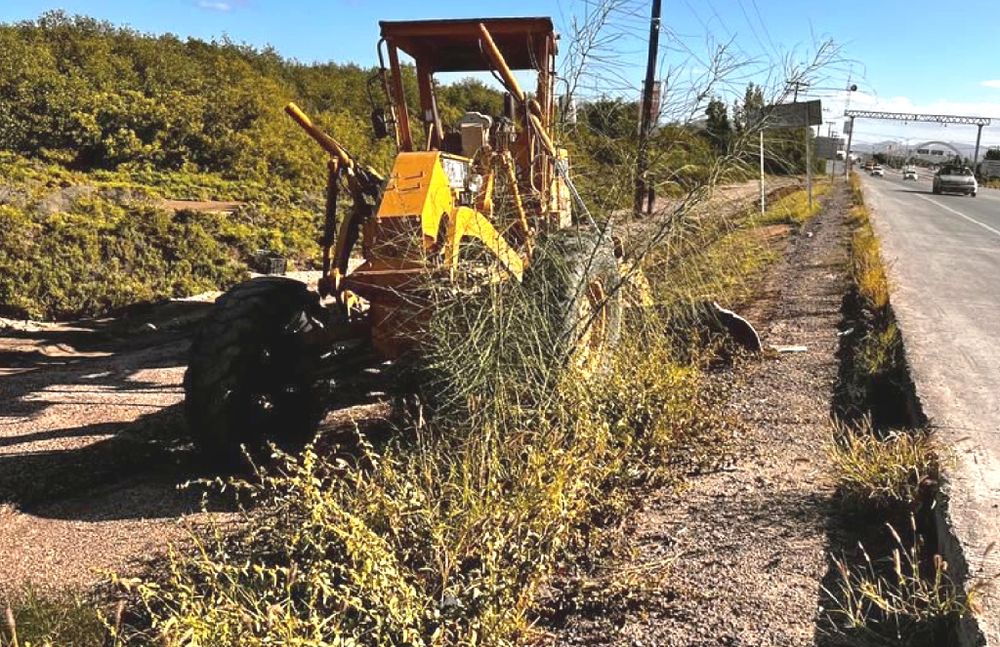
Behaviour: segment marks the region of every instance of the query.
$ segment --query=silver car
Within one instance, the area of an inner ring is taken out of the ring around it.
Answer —
[[[977,196],[978,186],[974,174],[968,167],[954,166],[943,166],[935,175],[933,179],[932,191],[935,195],[947,192],[962,193],[973,197]]]

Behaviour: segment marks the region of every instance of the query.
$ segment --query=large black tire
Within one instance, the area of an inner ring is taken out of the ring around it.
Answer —
[[[568,228],[550,233],[542,241],[535,253],[524,283],[534,298],[539,299],[543,314],[548,318],[554,338],[553,350],[558,358],[567,361],[588,372],[598,372],[608,367],[611,354],[620,340],[623,306],[620,274],[611,239],[593,230],[581,228]]]
[[[317,295],[300,282],[281,277],[262,277],[238,284],[220,297],[192,342],[189,363],[184,379],[186,415],[191,436],[196,446],[207,458],[228,465],[238,464],[243,456],[243,445],[253,457],[270,441],[286,448],[308,440],[323,412],[324,399],[311,381],[309,369],[318,354],[305,344],[305,336],[323,324],[324,314]]]

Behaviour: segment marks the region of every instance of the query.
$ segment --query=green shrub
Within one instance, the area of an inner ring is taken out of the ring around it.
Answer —
[[[882,508],[895,504],[909,505],[918,501],[922,487],[935,483],[939,477],[939,449],[928,434],[922,431],[895,431],[879,435],[873,428],[870,418],[865,417],[855,424],[835,423],[832,438],[828,447],[833,473],[844,496],[852,502]]]
[[[136,303],[218,289],[243,279],[246,273],[245,265],[231,247],[222,242],[222,233],[233,226],[219,214],[188,212],[172,213],[141,201],[124,206],[94,195],[76,199],[69,210],[47,214],[27,212],[8,205],[0,206],[0,226],[11,235],[0,248],[0,304],[13,314],[41,318],[53,318],[100,314]]]

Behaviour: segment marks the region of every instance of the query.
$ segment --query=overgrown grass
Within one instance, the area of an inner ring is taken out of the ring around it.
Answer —
[[[862,204],[854,207],[851,213],[851,219],[856,225],[851,242],[851,267],[853,280],[867,308],[876,316],[881,316],[887,309],[889,304],[890,286],[885,266],[882,260],[879,242],[872,229],[866,207]]]
[[[180,645],[351,644],[512,644],[525,636],[539,589],[559,562],[588,552],[595,530],[619,518],[632,505],[635,487],[674,480],[695,464],[711,461],[718,432],[731,424],[715,407],[717,394],[705,390],[701,351],[678,346],[666,323],[672,313],[704,298],[730,303],[753,293],[754,281],[776,254],[751,226],[702,222],[694,233],[642,263],[657,270],[650,278],[657,307],[627,315],[622,343],[609,358],[608,370],[589,376],[550,365],[552,332],[515,283],[500,284],[478,301],[460,298],[431,320],[437,350],[428,363],[447,379],[429,383],[448,390],[424,403],[462,414],[405,421],[398,435],[378,448],[359,438],[356,446],[309,448],[300,456],[282,456],[257,480],[229,483],[241,493],[245,514],[239,534],[196,534],[197,549],[172,551],[156,578],[117,580],[133,601],[127,643]],[[100,632],[75,644],[101,644]]]
[[[195,554],[174,553],[166,580],[132,584],[150,622],[144,638],[158,636],[184,644],[289,644],[309,640],[348,644],[509,644],[527,629],[526,617],[540,585],[556,563],[582,545],[594,519],[620,513],[624,486],[656,478],[667,456],[694,433],[709,433],[722,421],[699,396],[700,376],[697,367],[678,364],[667,339],[645,326],[631,331],[608,376],[562,380],[539,404],[524,397],[519,410],[473,416],[476,426],[419,427],[376,452],[362,444],[362,455],[349,459],[308,451],[300,458],[283,457],[281,470],[265,475],[259,485],[242,485],[253,504],[246,533],[235,539],[209,538]]]
[[[850,266],[854,289],[847,302],[853,318],[844,336],[840,413],[848,416],[848,422],[835,421],[827,455],[843,503],[890,521],[910,512],[912,520],[904,538],[887,522],[893,542],[887,547],[877,541],[869,544],[886,557],[873,559],[866,547],[859,543],[857,556],[834,558],[836,585],[828,593],[828,612],[836,631],[846,632],[852,644],[893,645],[936,645],[948,643],[956,621],[971,611],[972,602],[949,576],[944,560],[923,543],[914,514],[929,524],[940,475],[943,451],[928,431],[919,428],[895,429],[886,420],[896,420],[899,425],[917,425],[906,410],[909,387],[901,337],[891,310],[889,281],[856,174],[851,174],[852,207],[847,220],[854,227],[850,243]]]
[[[244,532],[235,537],[204,536],[197,551],[171,553],[166,576],[152,580],[121,580],[143,609],[133,641],[163,640],[170,644],[292,644],[310,641],[338,644],[512,644],[525,636],[539,589],[558,562],[588,552],[594,532],[629,509],[634,487],[675,479],[694,463],[711,460],[713,441],[728,423],[715,406],[715,395],[705,389],[698,353],[678,348],[661,315],[696,295],[721,298],[735,283],[727,275],[761,271],[763,262],[753,232],[740,230],[705,240],[705,254],[690,255],[670,273],[650,277],[660,307],[628,313],[622,338],[605,371],[587,375],[553,365],[551,317],[532,295],[530,284],[501,283],[478,300],[465,297],[435,306],[425,403],[439,409],[429,424],[416,415],[387,445],[375,448],[361,440],[354,451],[306,451],[300,458],[285,456],[257,482],[237,484],[247,505]],[[683,266],[689,273],[688,293],[668,292],[667,283]],[[753,248],[756,261],[732,263],[734,250]]]
[[[101,644],[113,622],[108,624],[89,599],[64,593],[41,592],[28,588],[11,599],[0,593],[0,647],[60,647],[67,646],[96,647]]]
[[[881,433],[874,429],[868,416],[853,424],[834,422],[832,437],[828,447],[828,456],[841,493],[848,500],[855,504],[883,509],[898,505],[911,506],[932,490],[939,477],[939,448],[928,433],[923,431],[895,431]]]
[[[849,309],[854,319],[846,332],[847,352],[841,374],[840,395],[842,414],[861,415],[867,407],[885,408],[892,403],[878,401],[903,397],[908,378],[905,374],[902,339],[890,306],[891,287],[886,267],[883,261],[879,242],[871,225],[869,214],[864,202],[860,183],[856,174],[851,174],[850,184],[853,205],[847,216],[848,222],[852,227],[849,265],[853,288],[848,297]]]
[[[767,267],[779,257],[779,247],[758,228],[759,223],[752,218],[744,217],[710,222],[665,245],[652,250],[644,258],[641,266],[644,273],[656,287],[654,299],[659,310],[669,319],[696,303],[711,299],[727,305],[739,304],[748,300],[756,293],[760,279]]]
[[[935,645],[948,644],[954,623],[974,610],[976,590],[966,595],[950,578],[947,564],[938,554],[927,562],[915,519],[911,516],[905,539],[891,525],[885,524],[893,542],[891,551],[885,559],[874,559],[861,546],[862,559],[853,565],[844,560],[835,560],[838,577],[835,591],[827,591],[828,596],[837,603],[833,618],[862,644],[881,645]]]
[[[764,214],[755,217],[758,223],[765,225],[772,224],[784,224],[801,225],[821,212],[823,207],[820,198],[830,193],[832,187],[829,181],[819,181],[814,183],[813,190],[813,201],[811,210],[809,205],[808,192],[804,189],[793,192],[779,199],[767,208]]]

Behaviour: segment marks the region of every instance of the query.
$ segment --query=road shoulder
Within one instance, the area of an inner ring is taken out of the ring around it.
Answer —
[[[756,362],[716,378],[739,383],[725,407],[732,416],[747,422],[736,441],[733,462],[723,469],[691,477],[683,489],[664,488],[651,493],[624,529],[627,548],[593,573],[592,603],[560,617],[551,630],[551,645],[814,645],[817,638],[817,610],[822,599],[821,583],[828,571],[830,524],[834,522],[833,484],[829,476],[823,446],[829,434],[830,404],[837,377],[841,301],[847,285],[845,243],[848,231],[838,203],[810,222],[796,235],[785,258],[773,268],[762,298],[752,310],[766,344],[806,346],[805,352],[783,354]]]

